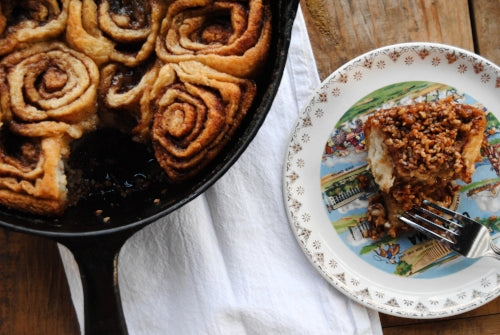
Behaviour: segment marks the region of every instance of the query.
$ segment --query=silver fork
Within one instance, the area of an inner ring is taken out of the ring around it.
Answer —
[[[490,236],[488,229],[478,222],[466,216],[426,200],[424,200],[423,205],[431,207],[450,217],[447,218],[421,207],[416,207],[400,216],[400,220],[428,236],[440,241],[451,249],[468,258],[476,258],[484,256],[489,256],[500,260],[500,248],[495,245]],[[441,224],[437,223],[431,219],[438,220]]]

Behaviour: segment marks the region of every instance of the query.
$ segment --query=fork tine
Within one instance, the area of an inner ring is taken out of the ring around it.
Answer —
[[[415,207],[410,210],[405,212],[399,217],[401,221],[407,224],[411,227],[429,237],[436,239],[449,248],[466,257],[471,258],[476,258],[484,256],[496,256],[492,250],[492,241],[488,228],[480,223],[466,216],[427,201],[422,202],[429,210]],[[500,250],[497,258],[500,259]],[[440,217],[441,213],[445,218]]]
[[[441,232],[455,235],[459,235],[456,232],[448,228],[433,221],[428,219],[429,218],[424,217],[417,213],[413,214],[410,214],[411,217],[416,220],[424,223],[432,227],[441,231]]]
[[[426,227],[421,225],[414,221],[422,220],[434,225],[441,229],[442,227],[418,215],[417,216],[409,214],[410,213],[405,213],[406,216],[400,216],[400,220],[417,230],[432,238],[436,238],[450,245],[453,245],[454,243],[452,240],[427,228]],[[407,218],[410,217],[411,219]]]
[[[448,219],[435,213],[424,208],[418,207],[416,207],[412,209],[414,212],[421,213],[439,221],[450,226],[456,226],[460,228],[464,227],[461,223],[451,220]],[[459,235],[454,232],[454,231],[450,230],[448,230],[456,235]],[[445,228],[442,226],[438,225],[438,227],[442,227]]]
[[[422,203],[424,205],[429,206],[442,212],[456,219],[462,219],[467,221],[471,220],[470,218],[457,212],[445,207],[439,205],[428,200],[423,200]]]

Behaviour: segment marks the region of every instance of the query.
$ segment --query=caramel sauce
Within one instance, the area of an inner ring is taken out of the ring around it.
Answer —
[[[146,145],[131,141],[130,136],[113,129],[104,128],[89,134],[72,144],[71,153],[67,163],[68,169],[68,194],[74,198],[70,201],[74,203],[82,201],[113,207],[118,206],[127,198],[140,197],[151,190],[151,194],[165,193],[164,189],[168,183],[167,177],[150,150]]]
[[[140,28],[148,25],[150,18],[150,14],[151,10],[150,5],[148,1],[126,0],[109,0],[110,10],[117,15],[124,16],[130,18],[129,24],[130,28]]]
[[[118,68],[112,79],[111,86],[118,87],[117,93],[123,93],[127,92],[137,86],[151,65],[146,64],[146,65],[133,68],[130,68],[123,65],[118,65]]]
[[[37,139],[33,139],[19,136],[11,133],[4,129],[0,135],[0,151],[2,156],[2,160],[7,161],[11,164],[23,169],[24,170],[33,170],[37,165],[40,157],[41,149],[40,143]]]

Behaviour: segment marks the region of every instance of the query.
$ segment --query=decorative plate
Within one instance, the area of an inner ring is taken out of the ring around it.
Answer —
[[[488,122],[486,133],[488,144],[483,153],[483,160],[477,164],[472,183],[460,187],[457,211],[467,213],[488,226],[495,241],[500,245],[500,146],[500,68],[489,61],[468,51],[445,45],[430,43],[408,43],[384,47],[357,57],[330,75],[314,93],[300,115],[290,137],[284,171],[284,196],[290,224],[299,244],[310,261],[323,277],[344,294],[366,306],[387,314],[412,318],[432,318],[452,316],[478,307],[500,295],[500,262],[491,258],[470,260],[451,252],[436,242],[414,232],[408,233],[394,239],[386,237],[376,241],[364,237],[363,232],[367,230],[366,209],[369,197],[376,188],[358,187],[361,175],[365,184],[371,177],[367,165],[362,126],[368,115],[380,108],[422,101],[434,101],[450,95],[458,102],[476,105],[485,110]]]

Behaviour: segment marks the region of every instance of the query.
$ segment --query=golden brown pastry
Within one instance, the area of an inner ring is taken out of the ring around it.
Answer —
[[[99,90],[100,120],[102,125],[116,127],[127,133],[131,133],[138,142],[147,142],[150,138],[150,128],[152,121],[152,117],[151,113],[145,114],[141,112],[141,105],[148,104],[148,96],[144,93],[151,88],[157,78],[158,72],[161,66],[161,62],[155,62],[151,64],[145,64],[134,68],[130,68],[118,63],[111,63],[105,66],[101,71],[101,77]]]
[[[154,151],[157,159],[172,182],[181,182],[196,175],[211,162],[231,138],[252,104],[256,94],[255,79],[267,56],[271,38],[271,15],[268,0],[120,0],[20,0],[16,2],[0,0],[0,81],[0,204],[20,210],[43,215],[59,215],[69,206],[79,200],[68,196],[67,185],[73,186],[71,175],[77,177],[78,171],[66,171],[65,162],[70,155],[70,142],[99,127],[116,127]]]
[[[15,127],[18,135],[33,137],[50,136],[64,132],[71,137],[76,138],[80,137],[85,130],[95,128],[95,120],[97,90],[99,79],[98,68],[90,58],[69,48],[61,42],[42,42],[31,45],[30,47],[11,54],[4,58],[0,63],[0,104],[4,126]]]
[[[18,0],[14,1],[6,0],[0,0],[0,55],[4,55],[12,51],[17,47],[22,47],[25,43],[41,41],[57,37],[63,33],[66,27],[68,4],[70,0],[55,1],[57,0]]]
[[[211,162],[229,140],[248,110],[256,93],[256,86],[252,81],[235,77],[224,73],[219,72],[198,62],[191,61],[177,64],[167,64],[161,68],[158,78],[149,94],[150,103],[146,107],[145,114],[152,113],[154,120],[152,131],[152,137],[156,158],[171,179],[177,182],[193,176]]]
[[[193,1],[180,0],[172,3],[169,7],[165,18],[162,23],[160,33],[156,45],[157,56],[166,63],[196,60],[219,71],[242,77],[253,76],[262,65],[267,55],[271,37],[271,17],[269,9],[262,0],[236,1],[201,0]]]
[[[156,38],[165,9],[165,1],[159,0],[144,0],[140,1],[130,0],[118,1],[104,0],[100,1],[88,0],[70,0],[68,24],[66,32],[67,41],[72,47],[88,55],[99,65],[112,61],[118,62],[130,66],[135,66],[147,60],[153,52]]]
[[[61,42],[41,42],[6,56],[0,63],[0,106],[1,110],[0,147],[0,203],[12,207],[39,214],[61,214],[66,205],[66,179],[63,162],[69,154],[69,140],[81,137],[86,132],[96,127],[96,103],[99,74],[97,66],[90,58],[69,48]]]
[[[0,143],[0,203],[5,206],[36,214],[51,215],[61,215],[66,207],[67,192],[66,187],[67,182],[64,170],[63,161],[69,153],[67,142],[60,137],[49,137],[37,138],[19,137],[3,131]]]
[[[388,221],[384,223],[384,228],[394,236],[404,229],[403,224],[398,220],[399,214],[421,204],[422,200],[427,199],[447,207],[451,205],[458,190],[454,180],[459,179],[467,183],[471,182],[475,167],[475,163],[481,160],[481,146],[483,142],[486,119],[483,111],[470,105],[455,103],[451,96],[437,102],[419,103],[413,105],[396,107],[378,111],[368,118],[363,127],[365,134],[370,169],[382,193],[382,198],[372,200],[372,205],[379,203],[384,205],[387,211],[386,216]]]

